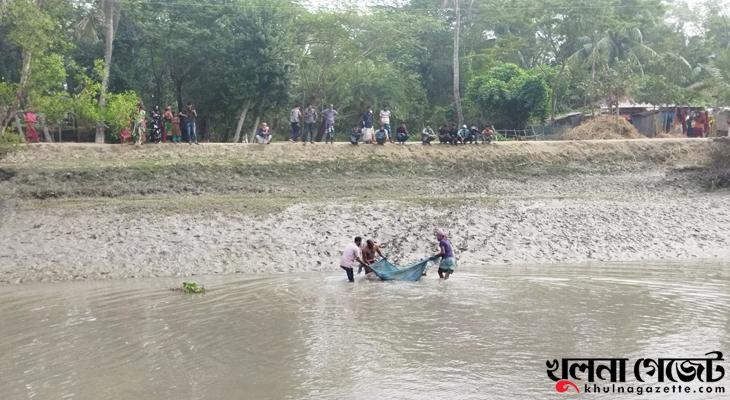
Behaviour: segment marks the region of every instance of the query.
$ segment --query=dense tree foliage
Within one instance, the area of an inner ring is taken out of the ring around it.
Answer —
[[[549,89],[544,77],[538,71],[524,70],[513,64],[503,64],[494,67],[484,74],[475,76],[468,86],[468,96],[483,119],[487,119],[487,123],[511,129],[523,129],[530,119],[544,120],[547,114],[549,98]]]
[[[213,0],[202,2],[183,0],[0,0],[0,113],[2,128],[13,127],[15,111],[32,107],[46,116],[44,122],[52,126],[72,117],[85,129],[102,128],[108,140],[128,121],[138,98],[148,107],[170,105],[179,110],[189,101],[196,102],[203,126],[213,140],[244,141],[257,121],[266,121],[278,131],[287,130],[289,109],[295,103],[338,107],[337,129],[342,132],[357,122],[366,107],[390,105],[395,120],[416,127],[427,121],[434,125],[459,120],[456,96],[461,89],[464,120],[472,125],[489,121],[501,128],[518,128],[567,111],[615,105],[624,98],[661,105],[682,104],[713,106],[730,105],[730,18],[726,0],[686,3],[680,0],[543,0],[395,0],[334,2],[283,0]]]

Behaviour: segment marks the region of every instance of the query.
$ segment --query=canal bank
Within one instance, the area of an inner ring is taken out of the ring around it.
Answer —
[[[214,144],[197,146],[142,146],[43,145],[6,154],[0,162],[2,205],[0,281],[8,283],[163,276],[312,271],[335,271],[338,252],[355,234],[377,239],[392,258],[405,263],[436,252],[432,232],[437,226],[448,229],[462,265],[573,264],[644,261],[730,260],[730,237],[725,155],[730,147],[725,140],[662,140],[502,143],[492,146],[455,147],[318,145],[305,147],[293,144],[263,146]]]

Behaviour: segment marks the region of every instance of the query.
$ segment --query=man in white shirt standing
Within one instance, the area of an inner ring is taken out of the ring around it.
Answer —
[[[300,128],[300,123],[302,115],[299,104],[295,104],[290,113],[291,132],[290,141],[293,142],[297,142],[299,138]]]
[[[387,104],[386,104],[380,112],[379,115],[381,124],[387,133],[387,140],[392,143],[391,127],[390,122],[391,112]]]
[[[362,139],[364,143],[368,144],[372,144],[374,140],[374,114],[371,106],[368,106],[367,112],[364,112],[361,118],[362,132],[363,136]]]
[[[329,107],[322,112],[325,124],[325,143],[333,144],[334,136],[335,130],[334,132],[335,118],[338,114],[333,104],[330,104]]]
[[[349,282],[354,282],[354,271],[353,269],[356,262],[365,267],[368,265],[362,261],[361,252],[361,244],[362,240],[359,236],[354,238],[354,242],[348,244],[343,250],[340,260],[340,267],[346,271]]]

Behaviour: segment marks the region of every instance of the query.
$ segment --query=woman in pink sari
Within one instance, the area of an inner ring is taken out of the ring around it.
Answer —
[[[35,128],[35,124],[37,123],[37,115],[29,108],[24,115],[25,128],[26,128],[25,136],[27,142],[38,143],[40,142],[38,134]]]

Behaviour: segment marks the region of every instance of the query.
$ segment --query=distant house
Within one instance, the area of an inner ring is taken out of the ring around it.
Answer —
[[[657,106],[647,103],[635,103],[626,101],[628,102],[620,102],[618,105],[619,114],[623,116],[629,116],[650,110],[656,109]],[[606,113],[609,110],[605,109]]]
[[[657,134],[665,131],[667,115],[669,113],[673,116],[674,112],[670,112],[655,110],[648,111],[643,111],[636,113],[630,115],[630,121],[640,133],[648,137],[655,137]]]
[[[567,131],[581,124],[586,118],[584,114],[580,112],[571,112],[563,115],[555,116],[551,121],[549,128],[549,134],[547,135],[547,139],[559,139]]]
[[[628,102],[623,102],[619,104],[619,114],[631,122],[636,127],[639,132],[648,137],[654,137],[663,132],[669,132],[674,129],[678,129],[683,123],[677,119],[690,112],[701,111],[705,111],[704,107],[697,107],[674,105],[658,106],[646,103],[639,104]]]
[[[629,101],[623,101],[618,104],[618,114],[633,124],[642,135],[649,137],[655,137],[658,133],[663,131],[665,124],[665,116],[663,112],[659,110],[657,106],[647,103],[636,103]],[[601,112],[606,113],[610,110],[604,105]]]
[[[580,112],[574,112],[554,117],[553,119],[553,123],[555,127],[566,127],[571,128],[580,125],[584,119],[584,115]]]

